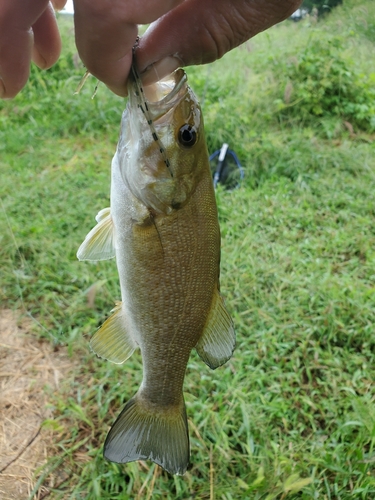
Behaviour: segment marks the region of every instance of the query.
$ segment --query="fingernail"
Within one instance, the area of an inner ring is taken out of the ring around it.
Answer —
[[[158,81],[174,72],[178,68],[182,66],[182,61],[176,57],[169,56],[147,67],[145,71],[141,75],[143,85],[149,85]]]
[[[34,46],[32,50],[32,59],[35,64],[41,69],[47,69],[47,64],[46,60],[41,54],[38,49]]]

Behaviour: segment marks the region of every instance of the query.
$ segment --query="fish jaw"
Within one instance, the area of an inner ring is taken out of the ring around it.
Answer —
[[[202,171],[198,159],[204,157],[208,166],[208,155],[204,135],[202,115],[198,101],[186,82],[186,76],[183,70],[177,70],[169,81],[174,83],[171,92],[157,101],[147,103],[148,115],[144,113],[143,105],[138,103],[133,86],[129,85],[129,100],[122,119],[121,130],[117,152],[119,166],[123,180],[128,186],[130,191],[148,208],[158,214],[170,214],[177,205],[178,209],[187,202],[202,177]],[[194,130],[196,140],[192,146],[181,143],[180,130],[187,126]],[[159,97],[163,95],[164,83],[159,82],[147,88],[147,93]]]

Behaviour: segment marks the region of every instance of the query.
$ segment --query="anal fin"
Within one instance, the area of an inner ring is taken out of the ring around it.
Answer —
[[[235,333],[233,323],[231,318],[225,307],[223,300],[218,290],[216,290],[213,299],[211,307],[202,336],[196,346],[196,350],[201,358],[210,368],[215,369],[229,360],[233,353],[235,346]]]
[[[83,260],[95,261],[102,260],[107,260],[115,257],[114,234],[114,229],[113,222],[111,217],[110,208],[100,210],[96,217],[97,224],[87,235],[85,239],[78,249],[77,258],[82,261]]]
[[[122,308],[122,304],[120,301],[113,310],[113,314],[106,320],[100,328],[93,336],[90,342],[91,349],[99,356],[119,365],[127,360],[137,347],[137,343],[133,340],[128,331],[126,323],[126,319]]]

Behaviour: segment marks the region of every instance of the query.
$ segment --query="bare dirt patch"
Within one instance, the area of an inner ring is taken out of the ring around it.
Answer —
[[[54,351],[50,343],[42,341],[30,332],[30,320],[23,320],[19,323],[15,314],[8,310],[0,310],[0,498],[6,500],[23,500],[28,498],[35,485],[35,472],[44,465],[53,452],[53,433],[41,426],[46,419],[52,418],[52,410],[49,401],[54,392],[59,390],[60,382],[73,371],[73,362],[62,348]],[[43,487],[34,498],[42,498],[49,491]]]

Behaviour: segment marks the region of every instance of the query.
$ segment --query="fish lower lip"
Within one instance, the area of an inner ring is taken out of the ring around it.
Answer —
[[[162,79],[158,82],[154,84],[147,86],[143,87],[145,97],[150,104],[163,104],[167,103],[175,97],[182,87],[186,81],[187,77],[185,73],[182,69],[178,69],[168,76]]]

